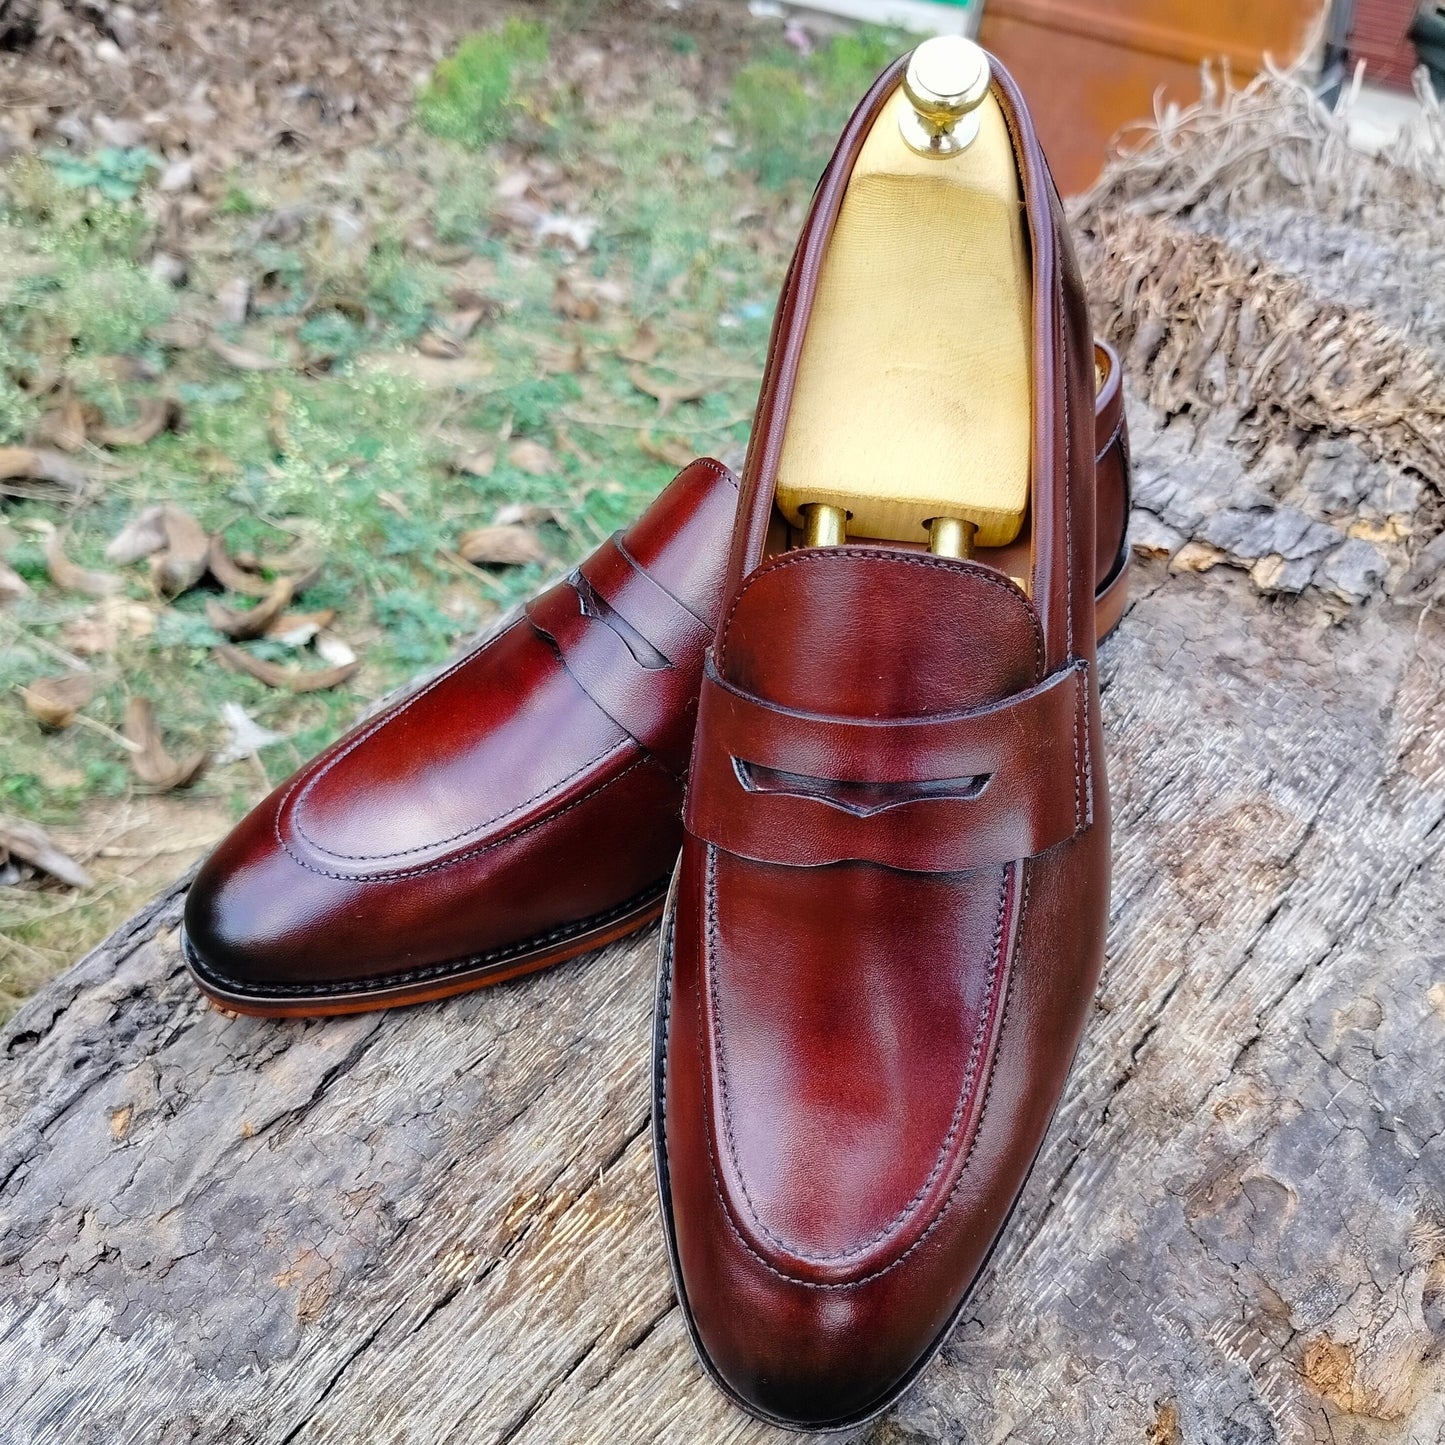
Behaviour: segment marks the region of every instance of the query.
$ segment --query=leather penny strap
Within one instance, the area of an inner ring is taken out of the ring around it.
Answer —
[[[737,856],[785,866],[819,866],[857,859],[909,871],[946,872],[978,869],[1036,855],[1084,830],[1092,821],[1092,787],[1088,743],[1088,663],[1079,660],[1032,688],[977,710],[925,717],[855,718],[797,712],[740,691],[719,677],[709,656],[703,682],[686,824],[692,834]]]
[[[598,707],[639,744],[677,775],[686,771],[691,749],[693,705],[702,657],[712,631],[635,562],[615,535],[569,576],[526,605],[526,615],[532,626],[554,644],[567,671]]]

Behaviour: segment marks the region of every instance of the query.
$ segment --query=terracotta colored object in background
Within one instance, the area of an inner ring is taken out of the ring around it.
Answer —
[[[1408,90],[1419,60],[1409,33],[1418,9],[1418,0],[1357,0],[1357,9],[1349,43],[1350,61],[1365,60],[1367,80]]]
[[[979,39],[1014,73],[1032,106],[1040,137],[1061,190],[1067,195],[1082,192],[1099,176],[1112,140],[1124,125],[1153,116],[1156,93],[1162,89],[1165,100],[1187,105],[1200,98],[1200,62],[1225,58],[1239,81],[1255,74],[1266,51],[1281,63],[1298,56],[1325,5],[1321,0],[1142,0],[988,0]]]

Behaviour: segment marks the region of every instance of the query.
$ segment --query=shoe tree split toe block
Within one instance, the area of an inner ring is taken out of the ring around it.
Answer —
[[[915,50],[904,82],[885,104],[859,152],[822,268],[780,458],[776,495],[779,509],[812,546],[867,539],[922,545],[952,557],[1004,546],[1018,538],[1027,512],[1031,453],[1031,274],[1018,171],[1003,112],[989,90],[988,60],[982,49],[958,37],[938,37]]]

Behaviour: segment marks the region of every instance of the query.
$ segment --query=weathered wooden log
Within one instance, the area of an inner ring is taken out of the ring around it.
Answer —
[[[1378,605],[1337,625],[1303,602],[1280,611],[1236,573],[1167,578],[1157,563],[1101,661],[1117,826],[1110,964],[1070,1091],[1014,1222],[951,1346],[877,1440],[1436,1441],[1445,1433],[1445,1093],[1439,1064],[1445,1036],[1445,624]],[[341,1021],[278,1023],[228,1017],[201,1003],[176,951],[179,885],[19,1013],[0,1037],[0,1438],[11,1442],[760,1440],[769,1436],[718,1398],[691,1360],[659,1241],[647,1126],[647,1055],[655,940],[652,934],[536,978],[438,1005]]]
[[[1101,297],[1100,322],[1130,347],[1137,380],[1138,538],[1161,557],[1141,564],[1133,607],[1100,656],[1115,816],[1114,898],[1108,967],[1069,1090],[1016,1216],[951,1343],[897,1410],[865,1434],[876,1442],[1147,1442],[1151,1445],[1434,1445],[1445,1431],[1445,620],[1423,608],[1441,564],[1433,333],[1410,337],[1416,422],[1403,430],[1392,396],[1335,394],[1341,374],[1249,364],[1247,316],[1268,315],[1278,272],[1193,250],[1226,314],[1227,355],[1194,346],[1165,285]],[[654,934],[548,973],[440,1004],[347,1020],[277,1023],[228,1017],[201,1003],[175,947],[183,884],[175,886],[0,1029],[0,1441],[13,1445],[131,1442],[721,1442],[771,1438],[716,1395],[692,1360],[668,1279],[653,1196],[647,1082]],[[1166,277],[1178,227],[1163,226],[1157,266],[1119,248],[1144,245],[1131,190],[1115,212],[1086,215],[1096,276]],[[1356,566],[1351,541],[1377,548],[1378,565]],[[1308,310],[1309,258],[1290,302]],[[1273,231],[1271,266],[1284,266],[1287,238]],[[1347,314],[1385,355],[1388,338]],[[1155,188],[1179,187],[1180,161]],[[1330,295],[1351,281],[1336,264]]]

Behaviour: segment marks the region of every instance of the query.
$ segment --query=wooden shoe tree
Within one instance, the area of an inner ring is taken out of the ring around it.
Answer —
[[[778,508],[812,546],[870,539],[923,546],[953,557],[1004,547],[1019,536],[1027,512],[1031,453],[1031,277],[1018,173],[1002,110],[988,90],[987,58],[978,47],[958,37],[939,37],[915,50],[905,82],[886,103],[861,149],[824,259],[784,439],[776,490]]]

